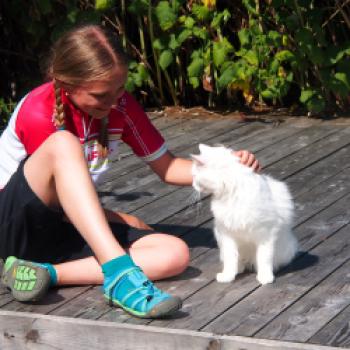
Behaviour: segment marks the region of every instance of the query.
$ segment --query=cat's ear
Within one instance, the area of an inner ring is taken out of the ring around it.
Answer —
[[[204,144],[199,144],[199,149],[201,154],[209,154],[207,153],[213,148],[209,146]]]
[[[205,163],[203,158],[200,154],[198,155],[192,154],[190,155],[192,160],[199,165],[204,165],[204,163]]]

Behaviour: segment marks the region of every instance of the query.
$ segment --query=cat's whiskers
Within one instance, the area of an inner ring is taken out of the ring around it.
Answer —
[[[200,193],[195,190],[193,191],[192,191],[186,202],[188,203],[188,206],[186,210],[186,214],[188,214],[193,211],[195,210],[195,212],[196,222],[199,217],[200,211],[202,206],[201,197]]]

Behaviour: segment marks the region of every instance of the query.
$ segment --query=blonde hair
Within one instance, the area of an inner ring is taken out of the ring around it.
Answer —
[[[127,68],[127,57],[121,48],[115,35],[109,33],[102,27],[98,25],[85,25],[67,32],[54,44],[48,64],[47,73],[48,77],[54,81],[55,98],[54,115],[54,123],[58,129],[65,129],[65,117],[64,108],[61,96],[61,88],[59,82],[75,86],[80,86],[87,82],[106,79],[114,68],[121,65]],[[102,120],[99,141],[101,147],[102,155],[106,155],[106,149],[108,141],[107,124],[108,120]]]

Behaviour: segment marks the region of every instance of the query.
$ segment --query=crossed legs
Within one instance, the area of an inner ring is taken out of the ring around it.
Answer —
[[[81,145],[75,136],[65,130],[52,134],[27,161],[24,166],[24,173],[28,183],[37,196],[49,207],[63,207],[67,218],[71,221],[94,252],[96,256],[55,265],[59,284],[100,284],[103,280],[100,265],[126,253],[115,238],[108,224],[107,217],[111,220],[120,220],[132,226],[139,228],[149,228],[146,224],[134,217],[126,214],[106,212],[101,206],[87,168]],[[146,236],[136,241],[128,248],[128,252],[150,279],[161,279],[181,273],[188,266],[189,256],[188,246],[181,240],[172,236],[160,233]]]

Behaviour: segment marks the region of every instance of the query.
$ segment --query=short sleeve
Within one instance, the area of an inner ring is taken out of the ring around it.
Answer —
[[[122,136],[122,140],[131,147],[136,155],[148,162],[156,159],[163,155],[167,150],[165,142],[162,136],[152,123],[137,101],[132,96],[127,93],[125,93],[120,100],[120,106],[123,111],[125,120],[125,124]]]
[[[53,96],[44,89],[42,92],[40,89],[32,92],[26,97],[19,111],[16,119],[15,130],[17,136],[29,155],[33,153],[52,133],[56,131],[52,120],[53,110]]]

